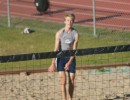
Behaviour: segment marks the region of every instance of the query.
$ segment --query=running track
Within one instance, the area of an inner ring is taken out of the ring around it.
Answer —
[[[34,5],[33,0],[10,0],[10,5],[11,15],[14,16],[20,16],[20,17],[36,19],[41,20],[46,20],[56,22],[63,22],[63,17],[65,12],[68,11],[74,12],[76,16],[76,23],[82,25],[88,26],[92,26],[93,25],[92,14],[92,0],[50,0],[50,4],[51,4],[50,8],[48,11],[48,13],[41,16],[37,16],[36,14],[39,13]],[[129,0],[95,0],[96,2],[96,23],[97,27],[101,27],[117,29],[121,29],[130,30],[130,4]],[[7,0],[1,0],[0,3],[0,14],[7,14]]]

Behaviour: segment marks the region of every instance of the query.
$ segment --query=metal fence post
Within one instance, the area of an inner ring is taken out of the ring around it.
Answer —
[[[92,1],[93,3],[92,2],[93,6],[93,33],[94,37],[97,37],[96,30],[96,4],[95,0]]]
[[[8,27],[12,26],[11,25],[10,16],[10,0],[7,0],[7,11],[8,23]]]

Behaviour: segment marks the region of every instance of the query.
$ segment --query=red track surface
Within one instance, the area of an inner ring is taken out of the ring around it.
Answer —
[[[50,0],[50,4],[51,4],[50,8],[48,11],[48,13],[41,16],[37,16],[34,14],[39,13],[36,9],[36,8],[32,0],[10,0],[10,5],[11,15],[14,16],[18,16],[28,18],[45,20],[57,22],[61,22],[63,21],[63,17],[65,12],[68,11],[74,12],[76,16],[76,23],[82,25],[90,26],[93,24],[92,15],[92,0]],[[98,27],[102,27],[118,29],[123,29],[130,30],[130,5],[129,0],[95,0],[96,2],[96,24]],[[0,3],[0,14],[7,14],[7,0],[1,0]]]

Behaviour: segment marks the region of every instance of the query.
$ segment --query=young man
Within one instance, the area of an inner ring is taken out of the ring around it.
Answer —
[[[74,88],[74,82],[76,69],[75,66],[76,68],[76,63],[75,56],[71,56],[71,57],[58,58],[57,61],[57,69],[59,73],[61,82],[62,99],[63,100],[72,100]],[[55,46],[54,51],[56,51],[63,50],[61,51],[68,50],[76,50],[77,48],[79,35],[77,31],[73,28],[73,24],[75,19],[75,15],[73,14],[67,13],[69,14],[65,14],[64,21],[65,27],[61,29],[56,33],[55,42]],[[56,67],[55,62],[55,57],[54,59],[53,57],[52,62],[49,68],[48,69],[49,72],[51,72],[55,71]],[[66,76],[66,72],[65,74],[66,70],[68,72],[69,86],[68,91],[66,94],[67,89],[66,91],[66,84],[67,80],[66,82],[67,77]]]

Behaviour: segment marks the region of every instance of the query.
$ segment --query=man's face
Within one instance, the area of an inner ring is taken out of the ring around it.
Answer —
[[[71,17],[66,17],[64,22],[67,27],[71,27],[73,25],[73,21]]]

